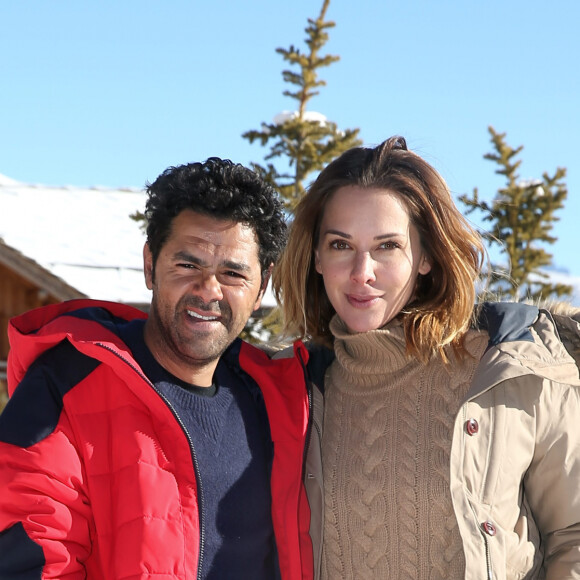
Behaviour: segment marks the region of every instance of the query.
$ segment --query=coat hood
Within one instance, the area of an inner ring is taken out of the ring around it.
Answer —
[[[471,398],[505,380],[522,376],[533,375],[547,380],[565,383],[580,387],[580,374],[578,364],[573,355],[580,350],[580,323],[566,314],[553,314],[547,310],[523,303],[487,303],[482,305],[479,318],[479,328],[487,331],[489,335],[489,345],[479,365],[467,396]],[[580,309],[567,311],[580,319]],[[560,330],[566,333],[566,339],[561,337]]]
[[[117,324],[140,318],[147,318],[147,314],[133,307],[113,302],[80,299],[47,306],[29,311],[10,320],[8,328],[8,335],[11,347],[8,356],[8,391],[10,396],[29,367],[38,356],[63,340],[67,339],[76,346],[78,350],[100,360],[115,351],[127,353],[127,348],[117,335],[115,328]],[[96,342],[109,346],[109,350],[94,347]]]

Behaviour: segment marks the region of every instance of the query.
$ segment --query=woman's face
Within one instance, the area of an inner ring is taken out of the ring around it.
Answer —
[[[326,205],[321,222],[319,242],[315,252],[315,268],[323,277],[325,288],[330,302],[351,333],[379,329],[396,316],[413,297],[418,274],[427,274],[432,267],[421,247],[419,234],[415,226],[410,223],[409,213],[397,193],[383,189],[369,189],[348,185],[337,190]]]

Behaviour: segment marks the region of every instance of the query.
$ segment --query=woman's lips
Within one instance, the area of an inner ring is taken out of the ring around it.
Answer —
[[[357,308],[368,308],[372,306],[377,303],[380,297],[375,295],[361,295],[347,294],[346,297],[349,303],[353,306]]]

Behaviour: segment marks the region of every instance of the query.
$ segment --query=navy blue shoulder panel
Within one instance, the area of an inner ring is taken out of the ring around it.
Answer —
[[[42,576],[42,571],[46,562],[42,548],[27,535],[21,523],[20,522],[0,533],[0,580],[40,580]]]
[[[310,381],[319,388],[320,392],[324,393],[324,377],[327,369],[333,361],[335,357],[334,350],[322,345],[312,342],[305,343],[305,345],[309,353],[309,359],[307,365],[307,369]]]
[[[127,320],[114,315],[103,307],[91,306],[93,307],[87,307],[65,313],[64,316],[74,317],[82,320],[86,320],[96,322],[118,335],[117,329],[117,325],[127,323]]]
[[[533,342],[533,337],[530,331],[531,327],[539,315],[539,309],[531,305],[520,303],[487,302],[482,304],[478,320],[478,327],[487,330],[489,337],[489,344],[493,346],[506,342],[517,341],[526,341]]]
[[[31,365],[0,416],[0,441],[24,447],[32,446],[51,434],[57,426],[63,406],[63,396],[77,384],[89,375],[101,362],[77,351],[69,341],[65,340],[45,352]]]

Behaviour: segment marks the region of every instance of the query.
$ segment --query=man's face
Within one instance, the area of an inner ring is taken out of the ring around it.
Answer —
[[[145,338],[148,346],[159,363],[178,378],[202,386],[211,385],[211,377],[220,356],[242,330],[252,313],[260,306],[263,290],[256,235],[250,227],[229,221],[219,220],[185,209],[173,220],[169,237],[163,246],[155,264],[147,243],[144,249],[144,268],[147,287],[153,291],[150,315],[146,325]]]

